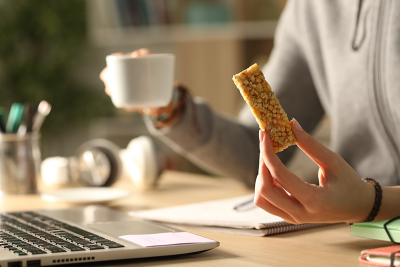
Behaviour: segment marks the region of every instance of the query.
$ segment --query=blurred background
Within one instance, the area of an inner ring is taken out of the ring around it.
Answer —
[[[71,156],[82,143],[94,138],[105,138],[123,148],[134,138],[148,133],[139,115],[114,108],[109,98],[104,92],[104,86],[98,77],[105,64],[105,56],[114,52],[129,52],[146,46],[155,53],[172,53],[176,55],[176,78],[189,88],[193,95],[205,97],[213,108],[230,116],[235,116],[244,103],[231,79],[232,75],[255,63],[262,65],[268,61],[268,57],[273,45],[273,37],[277,21],[285,5],[286,0],[73,0],[63,1],[41,0],[0,0],[0,105],[8,110],[13,102],[38,104],[42,100],[47,100],[53,107],[42,128],[42,157],[61,156]],[[202,172],[182,158],[178,168],[185,171]]]

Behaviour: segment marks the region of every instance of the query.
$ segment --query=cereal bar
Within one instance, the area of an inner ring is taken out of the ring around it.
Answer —
[[[253,65],[241,72],[233,76],[233,80],[255,117],[262,131],[266,131],[272,142],[275,153],[282,151],[288,147],[297,143],[297,141],[292,131],[291,126],[286,113],[285,113],[270,86],[266,81],[264,76],[257,64],[253,64]]]

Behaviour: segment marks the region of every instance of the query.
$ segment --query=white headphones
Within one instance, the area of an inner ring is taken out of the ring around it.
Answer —
[[[66,185],[70,183],[78,183],[87,186],[92,186],[96,187],[112,185],[121,175],[125,175],[129,177],[136,187],[143,189],[154,188],[162,171],[163,160],[162,155],[151,138],[147,136],[140,136],[130,141],[126,149],[121,149],[110,141],[103,139],[93,139],[81,145],[77,150],[74,157],[67,158],[61,157],[51,157],[44,160],[41,165],[41,172],[42,180],[45,185],[59,186]]]

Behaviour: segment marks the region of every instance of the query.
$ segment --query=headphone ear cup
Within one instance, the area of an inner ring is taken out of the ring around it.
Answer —
[[[119,154],[120,148],[110,141],[103,139],[93,139],[81,145],[77,150],[75,159],[76,178],[79,182],[89,186],[100,187],[111,186],[121,175],[123,166]]]
[[[41,182],[47,187],[58,187],[68,185],[71,181],[69,166],[70,162],[69,158],[61,157],[50,157],[45,159],[41,163]]]
[[[160,175],[162,171],[161,161],[158,155],[156,146],[154,142],[150,137],[146,136],[140,136],[130,141],[126,149],[121,151],[120,156],[124,164],[127,173],[131,180],[135,185],[137,187],[143,189],[149,189],[154,188],[157,184]]]

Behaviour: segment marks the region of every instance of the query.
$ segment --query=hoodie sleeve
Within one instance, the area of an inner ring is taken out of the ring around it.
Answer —
[[[302,18],[307,12],[307,8],[312,8],[312,5],[305,5],[300,1],[288,1],[284,11],[281,16],[274,39],[274,48],[270,56],[268,63],[263,69],[266,78],[288,116],[289,120],[296,118],[306,132],[311,133],[317,126],[324,114],[324,111],[315,88],[305,53],[303,49],[302,36],[313,33],[305,33],[302,29]],[[283,162],[287,162],[293,153],[297,148],[292,148],[277,154]]]
[[[180,121],[172,127],[159,129],[155,128],[151,121],[146,121],[146,125],[151,133],[156,136],[178,153],[182,155],[201,168],[214,174],[230,177],[241,181],[250,187],[254,187],[258,171],[259,159],[259,153],[258,124],[246,104],[236,120],[214,112],[204,99],[187,100],[184,112]],[[278,25],[275,47],[268,64],[263,70],[266,78],[270,83],[282,105],[290,118],[295,117],[302,125],[306,131],[311,131],[317,124],[323,115],[323,111],[314,89],[311,76],[301,50],[296,30],[296,10],[293,2],[289,2]],[[278,154],[284,162],[288,161],[296,147],[292,147]]]

